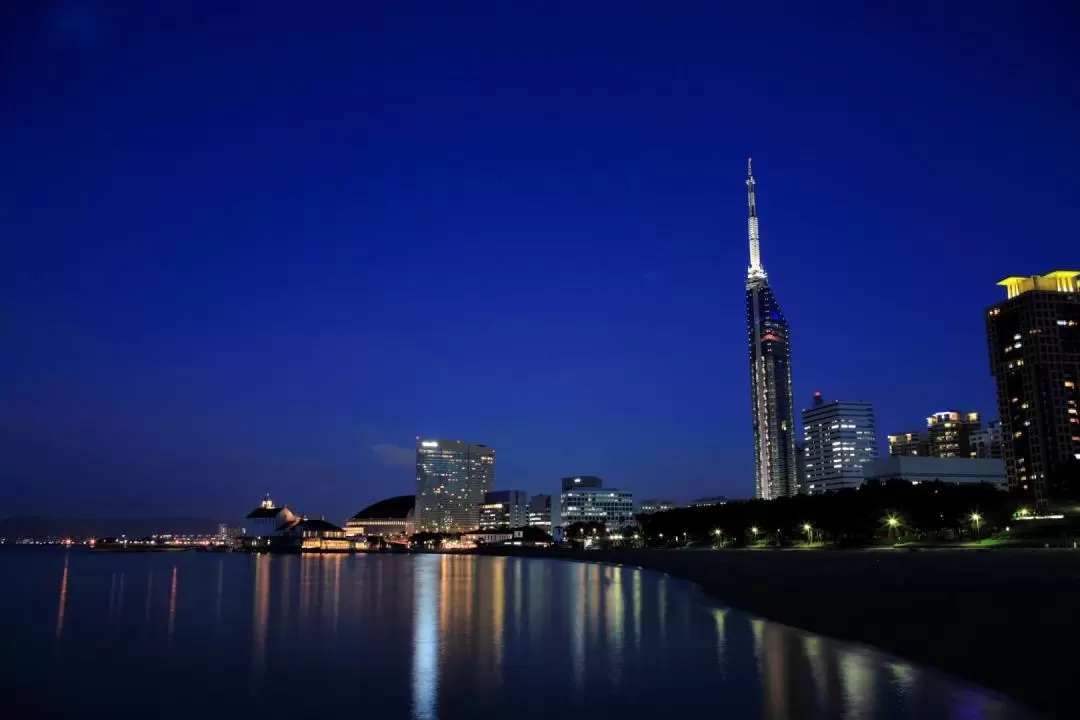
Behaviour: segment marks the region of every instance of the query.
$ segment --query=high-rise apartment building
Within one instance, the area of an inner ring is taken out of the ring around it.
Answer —
[[[978,412],[942,411],[927,417],[926,421],[927,425],[926,438],[928,445],[928,455],[932,457],[947,458],[954,457],[965,458],[970,457],[970,434],[982,428]]]
[[[877,458],[876,439],[872,404],[865,402],[841,401],[824,402],[820,393],[814,393],[812,408],[803,410],[805,481],[801,491],[808,494],[818,494],[833,490],[857,487],[863,483],[863,468],[865,464]]]
[[[929,446],[927,436],[921,431],[909,431],[887,436],[888,446],[888,455],[893,456],[929,456]]]
[[[535,495],[530,499],[528,513],[528,524],[531,526],[539,527],[548,532],[552,530],[552,499],[550,495],[539,494],[541,495]]]
[[[795,450],[796,431],[793,410],[789,329],[781,308],[770,287],[761,259],[758,221],[755,199],[755,180],[748,160],[747,192],[748,196],[748,228],[750,259],[746,283],[747,334],[753,432],[755,455],[755,499],[773,499],[797,493],[797,472]]]
[[[970,457],[984,459],[1003,459],[1003,443],[1000,422],[995,420],[987,423],[985,427],[971,432],[969,437]]]
[[[484,445],[465,443],[459,440],[424,439],[418,437],[416,441],[416,470],[417,476],[415,514],[416,532],[462,532],[476,529],[479,525],[481,508],[485,494],[491,490],[494,478],[495,450]]]
[[[1007,299],[985,311],[991,374],[995,380],[1007,481],[1011,489],[1028,492],[1040,503],[1047,498],[1047,479],[1057,466],[1070,459],[1080,459],[1080,314],[1080,271],[1057,270],[1041,276],[1005,278],[997,284],[1006,288]]]
[[[490,491],[485,494],[480,514],[480,529],[494,529],[503,527],[520,528],[528,525],[528,505],[526,492],[519,490]]]

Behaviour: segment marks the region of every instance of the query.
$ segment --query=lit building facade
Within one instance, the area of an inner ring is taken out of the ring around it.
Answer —
[[[528,525],[540,528],[550,533],[552,528],[552,498],[550,495],[540,494],[534,496],[530,499],[528,513]]]
[[[414,519],[415,495],[406,495],[387,498],[366,507],[347,520],[344,530],[347,537],[366,536],[393,537],[408,537],[414,533]]]
[[[462,532],[476,529],[479,525],[481,506],[494,481],[495,465],[495,453],[493,449],[481,444],[471,444],[456,440],[416,439],[416,468],[417,480],[415,500],[415,523],[417,532]]]
[[[353,549],[353,543],[346,538],[345,530],[323,519],[312,519],[304,518],[290,526],[281,533],[287,543],[302,550],[321,551],[347,551]]]
[[[677,507],[676,503],[672,500],[664,499],[648,499],[642,501],[640,510],[642,514],[646,515],[673,510]]]
[[[840,401],[824,402],[819,392],[814,394],[812,407],[803,411],[805,481],[801,491],[807,494],[818,494],[833,490],[858,487],[863,481],[863,465],[877,458],[876,438],[872,405],[866,402]]]
[[[1047,479],[1056,467],[1070,459],[1080,459],[1080,292],[1079,272],[1059,270],[1040,276],[1006,278],[997,284],[1006,288],[1007,299],[985,311],[991,375],[995,380],[1006,474],[1010,488],[1031,494],[1039,504],[1047,498]]]
[[[277,507],[268,493],[257,507],[247,514],[242,525],[243,536],[248,539],[257,538],[268,538],[278,536],[283,528],[284,528],[300,519],[286,507]]]
[[[979,458],[1003,459],[1003,443],[1000,422],[995,420],[987,422],[986,426],[970,433],[970,457]]]
[[[887,436],[888,446],[888,455],[893,456],[929,456],[928,442],[923,431],[909,431]]]
[[[746,285],[747,334],[755,463],[755,499],[772,499],[794,495],[797,491],[797,473],[795,449],[796,431],[794,421],[791,375],[791,357],[788,324],[768,282],[767,275],[761,262],[760,245],[755,199],[755,181],[748,161],[747,189],[748,193],[748,228],[750,256]]]
[[[575,523],[604,523],[607,528],[614,530],[635,524],[632,492],[620,491],[616,489],[590,488],[564,490],[561,496],[561,525],[567,527]]]
[[[944,411],[935,413],[926,419],[927,425],[926,437],[929,456],[944,458],[958,457],[962,458],[971,457],[970,434],[982,428],[978,412]]]
[[[527,496],[525,492],[520,490],[505,490],[486,493],[481,507],[480,518],[480,530],[493,529],[506,527],[513,528],[519,528],[525,526],[528,521],[528,511]]]

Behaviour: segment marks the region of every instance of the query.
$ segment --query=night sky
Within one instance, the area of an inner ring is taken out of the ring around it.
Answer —
[[[338,520],[383,496],[414,491],[414,436],[459,438],[497,449],[496,488],[554,492],[565,474],[594,474],[641,497],[750,496],[753,483],[743,284],[747,268],[744,168],[753,155],[765,268],[790,321],[796,408],[808,407],[812,393],[874,402],[879,435],[920,426],[933,410],[974,409],[996,418],[981,310],[1002,298],[999,278],[1080,266],[1080,16],[1070,3],[832,3],[825,13],[814,3],[350,2],[25,2],[0,8],[0,514],[242,516],[266,490],[297,511]]]

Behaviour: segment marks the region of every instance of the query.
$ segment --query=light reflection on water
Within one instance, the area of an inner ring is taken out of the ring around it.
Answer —
[[[526,718],[700,716],[706,708],[718,716],[760,718],[1012,718],[1025,716],[998,697],[875,651],[809,634],[712,604],[692,585],[631,567],[461,555],[276,556],[262,555],[40,553],[0,553],[0,571],[30,596],[0,596],[0,613],[22,619],[13,630],[21,657],[0,659],[7,680],[56,711],[87,715],[90,708],[116,717],[137,716],[141,695],[153,699],[156,717],[183,717],[191,713],[274,710],[281,696],[301,697],[326,712],[355,712],[362,693],[364,714],[449,720],[495,714]],[[123,613],[126,594],[128,604],[143,599],[143,613]],[[108,660],[85,665],[88,656]]]

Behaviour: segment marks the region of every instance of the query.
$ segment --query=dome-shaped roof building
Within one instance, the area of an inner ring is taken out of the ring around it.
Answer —
[[[413,534],[413,522],[415,502],[415,495],[404,495],[383,499],[364,508],[347,521],[345,531],[347,536],[407,536]]]

